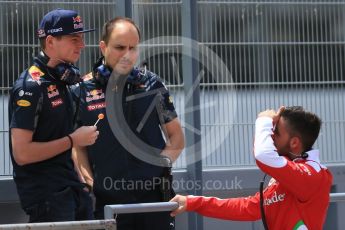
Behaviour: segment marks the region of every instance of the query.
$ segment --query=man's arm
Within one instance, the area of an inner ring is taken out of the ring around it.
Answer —
[[[175,118],[169,122],[165,124],[165,128],[167,132],[168,138],[166,145],[161,154],[170,158],[173,162],[178,158],[181,153],[183,149],[185,144],[184,141],[184,135],[179,121],[178,118]]]
[[[16,128],[11,128],[11,137],[13,153],[13,157],[17,164],[21,166],[46,160],[56,156],[65,151],[73,147],[68,137],[67,136],[54,140],[46,142],[35,142],[32,140],[33,136],[33,131],[24,129]],[[92,126],[83,126],[71,134],[70,135],[75,146],[84,146],[93,144],[97,138],[98,134],[97,128]]]
[[[236,198],[221,199],[214,197],[192,196],[185,196],[177,195],[170,201],[179,203],[179,207],[171,213],[172,217],[185,211],[194,211],[204,216],[221,219],[231,220],[246,221],[253,221],[257,220],[261,218],[260,209],[260,204],[259,193],[257,193],[253,196]]]
[[[318,165],[315,168],[308,164],[300,163],[289,160],[285,157],[279,155],[272,139],[274,124],[278,123],[274,114],[271,116],[265,112],[264,116],[259,116],[256,121],[255,133],[254,154],[258,167],[264,172],[273,177],[287,189],[302,201],[308,200],[315,192],[315,190],[319,189],[320,184],[325,178],[322,174],[323,172]]]
[[[33,135],[37,125],[36,123],[41,112],[42,100],[43,100],[41,87],[35,82],[30,81],[26,81],[26,87],[23,87],[23,82],[19,81],[13,86],[13,92],[11,93],[9,105],[9,119],[10,117],[9,125],[11,132],[12,151],[14,159],[18,165],[24,165],[38,162],[46,160],[56,156],[73,147],[71,146],[71,142],[76,146],[86,146],[94,143],[98,135],[97,128],[92,126],[85,126],[78,129],[70,134],[72,141],[67,136],[57,139],[45,142],[39,142],[33,141]],[[54,122],[53,117],[51,122]],[[27,102],[24,104],[21,102]]]
[[[92,188],[93,188],[93,175],[90,164],[88,158],[87,151],[86,147],[74,147],[72,151],[72,157],[74,161],[75,164],[80,171],[81,175],[87,184]]]

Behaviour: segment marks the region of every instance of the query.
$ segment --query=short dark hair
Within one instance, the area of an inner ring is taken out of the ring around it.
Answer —
[[[42,38],[39,39],[40,45],[41,50],[45,50],[46,46],[46,37]],[[62,39],[62,35],[60,36],[53,36],[59,40]]]
[[[136,29],[138,33],[139,39],[139,40],[141,39],[141,35],[140,31],[138,27],[132,19],[124,17],[116,17],[106,22],[103,27],[102,31],[101,40],[108,44],[110,37],[111,34],[117,23],[122,22],[127,22],[133,25]]]
[[[44,50],[46,46],[45,38],[43,38],[39,39],[39,41],[41,50]]]
[[[311,150],[319,134],[322,122],[320,118],[315,114],[304,110],[304,108],[300,106],[292,106],[290,107],[286,107],[281,114],[281,116],[287,123],[287,129],[290,135],[295,135],[300,136],[303,147],[303,152],[307,152],[307,151]]]

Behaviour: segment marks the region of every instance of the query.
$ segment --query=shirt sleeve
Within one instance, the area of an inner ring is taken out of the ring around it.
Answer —
[[[40,109],[42,109],[43,99],[41,88],[36,82],[28,81],[18,81],[15,85],[11,94],[10,103],[9,108],[10,106],[10,128],[16,128],[25,129],[33,131],[35,130],[38,122]]]
[[[258,192],[253,196],[237,198],[221,199],[214,197],[192,196],[187,196],[187,211],[194,211],[204,216],[221,219],[227,220],[244,221],[255,221],[261,219],[260,206],[260,196]]]
[[[273,134],[273,128],[272,119],[267,117],[259,117],[256,122],[254,152],[257,165],[261,170],[274,178],[288,190],[296,196],[302,201],[308,200],[315,192],[319,187],[323,179],[322,174],[323,171],[317,171],[310,165],[305,163],[305,161],[299,162],[295,162],[287,159],[283,156],[279,156],[271,135]]]
[[[162,96],[161,103],[162,109],[161,114],[163,117],[165,123],[167,123],[171,121],[177,117],[177,112],[176,114],[175,107],[173,101],[173,99],[168,90],[162,81],[158,80],[157,81],[154,88],[159,89],[160,89],[160,92],[162,92]]]

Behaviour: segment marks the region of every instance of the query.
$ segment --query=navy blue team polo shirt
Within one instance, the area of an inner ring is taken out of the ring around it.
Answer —
[[[73,127],[72,123],[73,115],[72,98],[65,85],[61,82],[54,79],[54,70],[35,63],[35,64],[21,74],[15,83],[11,92],[9,106],[9,120],[10,128],[19,128],[33,131],[33,142],[46,142],[61,138],[73,132]],[[13,158],[11,143],[10,141],[10,150],[13,166],[13,176],[22,205],[24,209],[44,200],[53,193],[60,191],[69,186],[82,186],[74,169],[74,165],[71,158],[71,149],[68,150],[52,158],[43,161],[22,166],[17,165]]]
[[[104,119],[99,121],[97,125],[99,132],[99,137],[94,145],[87,147],[89,160],[94,176],[94,191],[98,202],[102,203],[117,202],[127,203],[140,201],[140,195],[145,196],[145,191],[141,190],[137,190],[127,191],[110,187],[117,181],[123,180],[124,181],[132,180],[133,181],[152,180],[152,178],[162,176],[163,168],[143,162],[130,153],[122,146],[114,135],[109,125],[106,113],[106,85],[100,85],[90,74],[85,77],[83,82],[72,91],[76,101],[80,100],[79,115],[80,125],[93,125],[96,121],[100,113],[105,115]],[[161,150],[165,149],[165,143],[160,126],[159,118],[156,110],[153,110],[140,132],[136,131],[137,126],[144,116],[156,94],[154,94],[133,100],[130,104],[123,100],[122,108],[127,119],[127,123],[135,135],[149,145]],[[173,103],[168,91],[166,89],[163,95],[164,112],[169,113],[169,117],[165,117],[164,122],[166,123],[177,117]],[[165,87],[160,79],[153,73],[148,71],[146,76],[150,86],[149,91]],[[124,98],[128,96],[141,93],[143,90],[135,90],[128,81],[122,94]],[[132,197],[130,193],[135,194]]]

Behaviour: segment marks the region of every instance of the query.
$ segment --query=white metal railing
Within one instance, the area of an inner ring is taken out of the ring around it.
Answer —
[[[178,202],[157,202],[155,203],[145,203],[127,204],[109,205],[105,205],[104,210],[104,214],[105,220],[79,221],[54,222],[40,223],[14,224],[0,225],[0,230],[40,230],[71,230],[94,229],[98,229],[100,228],[108,230],[116,230],[116,215],[114,220],[114,215],[120,214],[133,213],[157,212],[172,211],[178,207]],[[345,202],[345,193],[330,193],[330,202]]]
[[[24,229],[31,230],[69,230],[96,229],[100,229],[100,228],[108,230],[116,230],[116,220],[112,219],[108,219],[107,220],[103,220],[81,221],[74,221],[58,222],[36,223],[18,224],[14,224],[0,225],[0,230],[26,230]]]
[[[330,196],[330,202],[344,202],[345,200],[345,193],[331,193]]]
[[[115,213],[116,214],[135,213],[154,212],[158,212],[171,211],[179,207],[177,202],[157,202],[155,203],[143,203],[129,204],[109,205],[105,205],[104,210],[104,215],[105,219],[112,219]]]
[[[156,212],[171,211],[177,208],[178,206],[177,202],[158,202],[156,203],[139,203],[135,204],[113,205],[107,205],[104,207],[105,213],[105,220],[81,221],[52,222],[42,223],[13,224],[0,225],[0,230],[57,230],[73,230],[94,229],[98,229],[100,228],[108,230],[116,230],[116,219],[113,218],[114,214],[135,213],[152,212]]]

